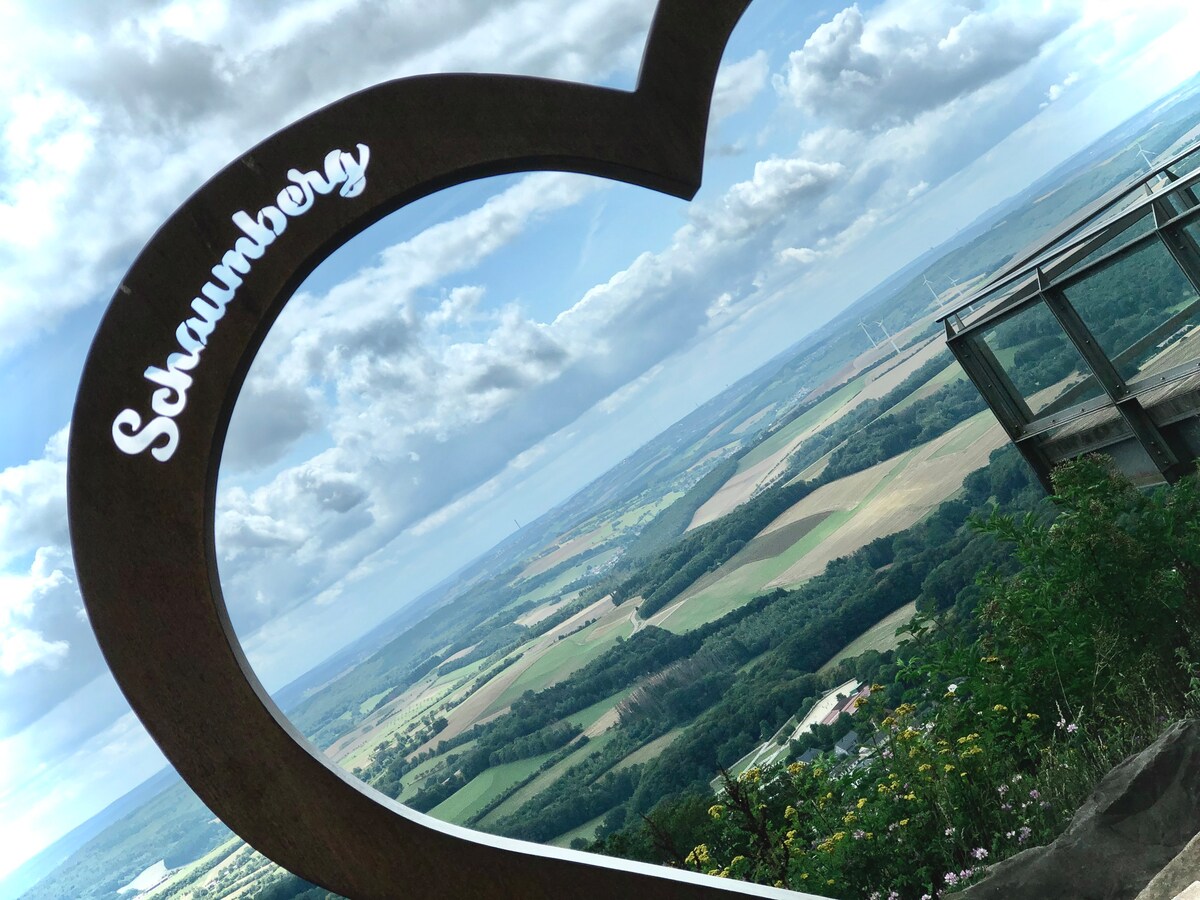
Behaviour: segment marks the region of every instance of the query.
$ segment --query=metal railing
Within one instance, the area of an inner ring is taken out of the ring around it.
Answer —
[[[1073,423],[1077,434],[1099,424],[1091,445],[1135,441],[1161,479],[1173,481],[1190,467],[1197,454],[1151,411],[1152,402],[1167,395],[1164,387],[1200,374],[1200,339],[1192,346],[1192,331],[1200,325],[1200,166],[1200,144],[1195,144],[1103,196],[1037,248],[1021,256],[939,318],[944,323],[948,347],[995,414],[1003,428],[1048,489],[1050,468],[1065,455],[1052,444]],[[1071,450],[1096,449],[1079,440]]]

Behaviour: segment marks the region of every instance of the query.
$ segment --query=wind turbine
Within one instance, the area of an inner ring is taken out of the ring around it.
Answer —
[[[882,321],[878,321],[876,322],[884,333],[895,352],[899,355],[900,351],[891,335]]]
[[[925,286],[929,289],[940,309],[944,304],[944,302],[931,282],[926,275],[923,278]]]
[[[951,275],[946,276],[955,290],[955,301],[960,300],[962,292],[962,290],[958,288],[959,283],[959,279]],[[973,313],[975,311],[973,304],[968,304],[967,308]]]
[[[1153,169],[1153,162],[1139,141],[1135,141],[1134,144],[1137,149],[1137,153],[1141,156],[1148,169]]]
[[[873,348],[877,348],[878,345],[874,338],[870,334],[868,329],[864,322],[860,319],[860,326],[870,341]]]

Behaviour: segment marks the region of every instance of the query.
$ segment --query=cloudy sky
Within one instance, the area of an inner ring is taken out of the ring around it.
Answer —
[[[553,505],[719,389],[795,341],[881,279],[1187,77],[1200,65],[1184,36],[1200,33],[1200,15],[1189,2],[891,1],[819,7],[793,0],[756,0],[731,42],[718,83],[703,191],[692,204],[581,176],[539,173],[462,185],[401,211],[338,251],[302,286],[262,349],[236,411],[221,478],[217,535],[222,577],[237,629],[263,682],[278,688],[524,522]],[[415,0],[306,0],[277,10],[232,0],[62,0],[54,3],[4,2],[0,178],[0,839],[0,876],[154,772],[163,762],[107,675],[75,589],[65,518],[65,433],[83,355],[113,287],[158,223],[219,167],[280,126],[349,92],[396,76],[454,70],[514,72],[632,88],[652,6],[647,0],[448,0],[432,8]]]

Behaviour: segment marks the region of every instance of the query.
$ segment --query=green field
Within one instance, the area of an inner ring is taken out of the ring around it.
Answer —
[[[571,755],[561,760],[518,791],[482,818],[481,824],[490,824],[519,810],[522,804],[535,797],[556,781],[567,770],[604,748],[618,733],[610,729],[603,734],[589,740]],[[611,709],[631,694],[634,689],[627,688],[572,715],[566,716],[566,720],[586,730]]]
[[[419,764],[402,777],[404,788],[399,798],[400,802],[405,802],[417,793],[427,777],[440,767],[445,765],[449,757],[448,755],[436,755]],[[455,757],[467,751],[475,742],[474,738],[456,748],[450,753]]]
[[[681,726],[673,729],[644,745],[630,754],[613,766],[612,771],[620,771],[633,765],[644,763],[655,758],[683,732],[684,728]]]
[[[480,672],[489,662],[488,658],[483,658],[446,671],[443,675],[439,676],[433,686],[440,687],[456,683],[463,679],[472,677]]]
[[[567,717],[564,720],[585,730],[595,723],[606,713],[613,709],[633,691],[635,687],[631,686],[580,711]]]
[[[479,774],[462,788],[430,811],[430,815],[442,820],[462,824],[515,784],[531,776],[553,753],[546,754],[493,767]]]
[[[530,601],[539,601],[550,597],[562,590],[565,586],[575,581],[587,573],[588,568],[601,565],[609,560],[618,552],[619,548],[612,547],[588,558],[567,570],[551,581],[532,591],[522,594],[511,602],[506,608]]]
[[[401,708],[378,723],[367,740],[349,754],[339,758],[338,765],[347,770],[366,765],[378,744],[405,730],[411,723],[419,719],[428,712],[443,703],[462,687],[462,682],[481,668],[486,661],[482,660],[443,676],[431,685],[429,690],[419,703]]]
[[[489,705],[484,715],[499,711],[509,706],[527,690],[539,691],[555,683],[597,657],[614,644],[618,637],[628,638],[632,634],[633,626],[628,620],[620,622],[616,627],[607,629],[603,637],[590,637],[591,627],[564,638],[533,663]]]
[[[920,386],[897,404],[885,411],[881,415],[895,414],[902,412],[923,398],[929,396],[944,387],[962,380],[967,376],[956,362],[951,362],[948,366],[924,384]]]
[[[903,639],[896,634],[897,629],[906,624],[916,612],[916,606],[914,602],[905,605],[888,616],[862,634],[836,654],[818,670],[818,674],[824,674],[832,669],[841,660],[854,658],[869,650],[875,650],[881,653],[896,648]]]
[[[959,426],[958,433],[930,456],[931,460],[962,452],[967,449],[984,435],[997,421],[993,413],[989,410],[984,410],[966,421],[963,426]]]
[[[920,448],[915,448],[898,457],[886,476],[860,500],[853,509],[832,511],[788,549],[773,558],[736,566],[726,575],[685,600],[680,607],[662,622],[662,627],[677,633],[682,633],[714,620],[763,593],[765,587],[845,525],[869,502],[889,486]]]
[[[577,765],[590,756],[603,750],[617,735],[617,730],[611,729],[603,734],[582,744],[579,748],[531,781],[517,790],[480,821],[482,826],[490,826],[506,816],[513,814],[523,805],[548,788],[573,766]]]
[[[854,379],[755,447],[739,461],[737,473],[743,472],[785,448],[793,439],[805,431],[820,424],[840,410],[844,406],[852,401],[863,389],[866,383],[866,376],[862,375]]]
[[[595,838],[596,831],[603,822],[606,813],[593,819],[571,831],[552,839],[549,843],[554,846],[563,847],[569,847],[574,838],[583,838],[590,841]]]
[[[385,689],[381,691],[361,702],[359,706],[359,710],[360,714],[365,714],[371,711],[379,700],[388,694],[391,689]]]
[[[602,522],[595,517],[563,534],[557,540],[561,545],[586,534],[593,534],[589,544],[594,548],[601,545],[641,522],[644,519],[648,520],[683,495],[683,491],[670,491],[656,499],[630,507],[622,513],[615,517],[606,516]]]

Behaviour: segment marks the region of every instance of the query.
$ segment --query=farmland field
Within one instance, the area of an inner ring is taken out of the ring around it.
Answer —
[[[836,654],[823,666],[818,670],[818,674],[823,674],[832,670],[842,660],[853,658],[872,649],[881,653],[895,648],[901,642],[901,638],[897,636],[896,631],[908,623],[916,613],[916,604],[913,602],[905,605],[888,616],[849,644]]]
[[[458,791],[430,811],[430,815],[447,821],[460,823],[474,815],[510,787],[533,774],[553,754],[548,753],[525,759],[487,769]]]

